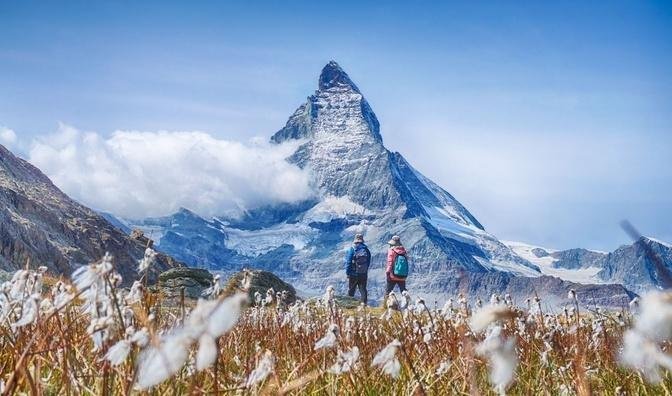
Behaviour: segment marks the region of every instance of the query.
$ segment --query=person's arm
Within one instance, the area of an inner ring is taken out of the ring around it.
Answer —
[[[395,258],[396,253],[395,253],[393,249],[389,249],[388,252],[387,259],[386,272],[388,275],[392,273],[393,265]]]
[[[345,255],[345,262],[344,262],[346,274],[348,274],[351,266],[354,253],[354,249],[351,247],[346,250]]]

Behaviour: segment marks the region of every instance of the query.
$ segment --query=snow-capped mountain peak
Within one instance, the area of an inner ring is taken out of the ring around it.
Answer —
[[[493,292],[529,293],[529,290],[511,290],[513,284],[523,285],[523,289],[548,281],[536,279],[543,275],[538,266],[523,258],[486,231],[482,224],[452,195],[415,169],[398,153],[392,153],[384,146],[377,117],[361,91],[339,65],[332,61],[323,68],[318,80],[318,88],[289,118],[285,126],[270,138],[273,143],[295,141],[300,145],[287,160],[310,171],[313,185],[317,192],[315,200],[294,205],[279,205],[251,210],[241,219],[228,219],[220,215],[216,221],[193,218],[176,227],[174,222],[161,239],[160,247],[188,263],[233,272],[245,266],[271,270],[304,291],[321,293],[329,283],[344,289],[343,249],[349,246],[355,233],[362,233],[373,254],[373,263],[369,275],[373,298],[382,296],[385,277],[384,264],[390,236],[399,235],[410,254],[412,271],[409,282],[416,292],[431,295],[462,292],[487,297]],[[554,279],[554,288],[568,288],[562,281]]]
[[[348,75],[338,64],[338,63],[332,60],[326,65],[324,67],[319,77],[319,90],[327,90],[336,87],[343,87],[348,88],[357,93],[360,93],[360,91]]]

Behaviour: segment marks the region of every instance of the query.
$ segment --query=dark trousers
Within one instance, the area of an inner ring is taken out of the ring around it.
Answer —
[[[348,294],[350,297],[354,297],[356,288],[359,289],[361,300],[364,304],[367,304],[367,274],[359,274],[355,275],[348,276],[348,282],[349,280],[348,289]]]
[[[387,280],[386,287],[386,295],[393,291],[394,288],[397,284],[401,293],[402,292],[406,290],[406,281],[404,280],[392,280],[388,278]]]

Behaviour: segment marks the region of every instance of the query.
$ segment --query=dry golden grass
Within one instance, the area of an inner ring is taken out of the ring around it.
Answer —
[[[12,330],[7,317],[1,327],[0,377],[4,394],[68,395],[73,394],[131,394],[144,393],[156,395],[179,394],[294,394],[397,395],[416,394],[455,395],[494,394],[488,378],[488,362],[473,351],[483,337],[472,333],[467,323],[468,315],[455,308],[448,320],[437,310],[394,312],[388,320],[383,309],[343,310],[314,303],[301,305],[290,309],[273,306],[246,308],[233,330],[218,339],[218,355],[214,365],[200,372],[194,371],[193,356],[175,375],[148,391],[134,391],[140,348],[134,346],[124,363],[114,367],[104,357],[108,349],[124,336],[122,327],[110,326],[110,336],[100,351],[94,351],[88,328],[91,319],[80,311],[79,300],[52,314],[41,316],[32,324]],[[522,328],[517,317],[526,317],[528,313],[519,311],[503,319],[504,334],[516,340],[519,363],[514,380],[506,392],[513,395],[598,394],[603,395],[670,394],[672,379],[668,374],[658,386],[648,385],[639,374],[619,367],[617,355],[626,324],[616,317],[616,313],[548,316],[533,315]],[[153,337],[181,323],[184,315],[191,308],[166,304],[159,295],[145,294],[143,300],[133,305],[135,328],[148,327]],[[402,343],[397,355],[401,365],[400,375],[396,380],[371,365],[372,358],[396,337]],[[358,346],[361,354],[355,369],[338,376],[327,371],[335,361],[338,350],[344,351]],[[267,349],[275,358],[275,368],[264,381],[253,387],[244,387],[246,380]],[[340,327],[335,347],[315,351],[314,346],[332,323]],[[440,364],[447,361],[451,363],[447,371],[437,374]],[[603,330],[596,332],[594,322],[600,316]],[[423,340],[428,328],[431,333],[431,341]],[[156,317],[148,321],[149,311]]]

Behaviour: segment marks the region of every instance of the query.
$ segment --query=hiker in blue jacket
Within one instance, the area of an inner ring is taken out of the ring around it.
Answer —
[[[354,297],[356,288],[359,290],[362,303],[367,304],[367,279],[371,258],[371,254],[364,242],[363,235],[356,234],[352,246],[346,250],[345,257],[345,268],[348,279],[348,296]]]

